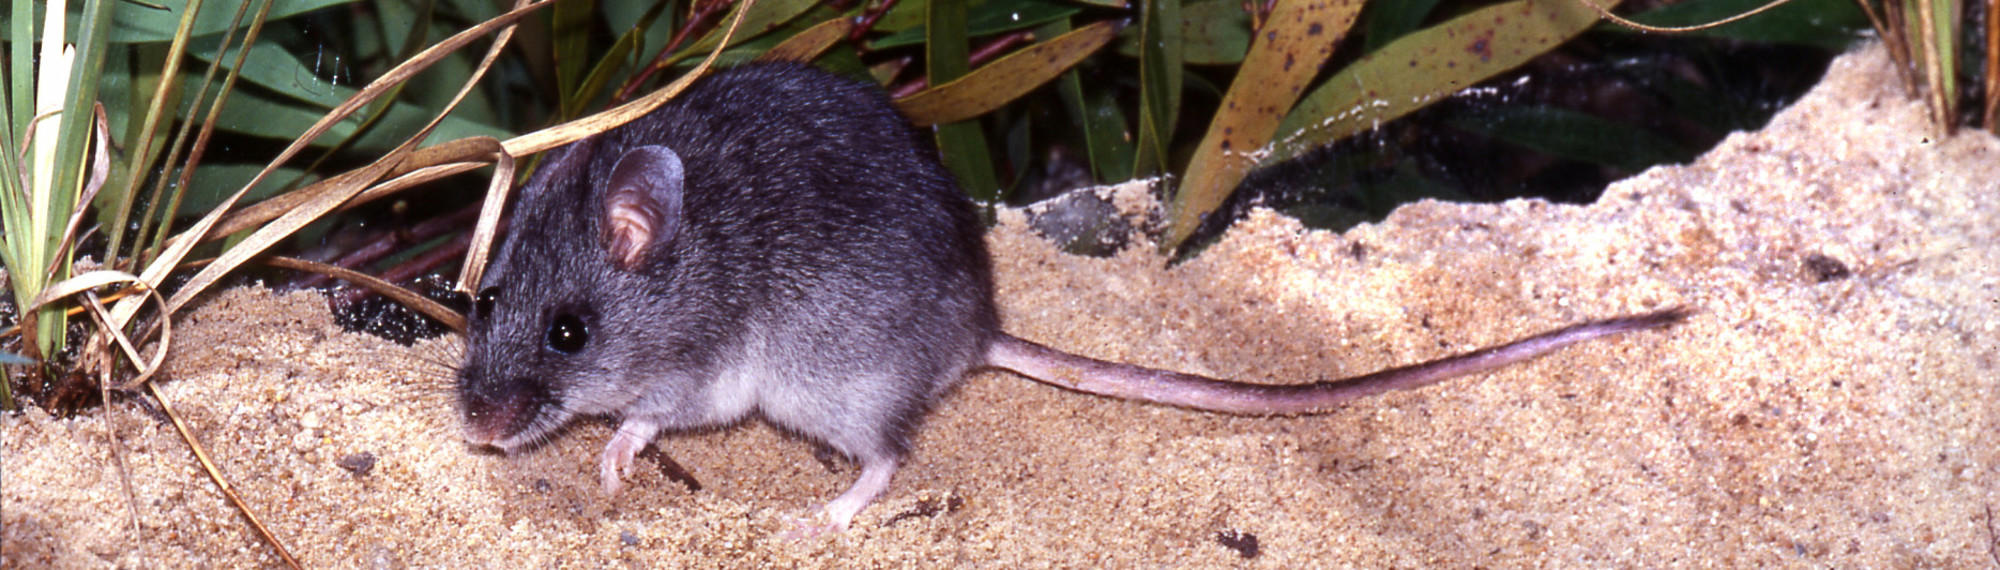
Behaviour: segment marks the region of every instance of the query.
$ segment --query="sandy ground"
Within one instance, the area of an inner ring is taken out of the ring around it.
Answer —
[[[317,296],[229,290],[180,322],[164,391],[250,505],[312,567],[495,566],[1021,566],[1504,567],[1978,567],[2000,564],[2000,405],[1999,142],[1982,132],[1928,140],[1919,103],[1903,95],[1879,47],[1836,61],[1823,85],[1759,133],[1737,134],[1691,166],[1656,169],[1611,187],[1597,205],[1420,203],[1343,234],[1309,231],[1268,211],[1258,213],[1195,261],[1169,270],[1146,243],[1108,260],[1065,256],[1027,230],[1018,211],[993,232],[1007,328],[1019,335],[1094,356],[1260,382],[1314,382],[1424,360],[1584,320],[1684,304],[1703,311],[1683,326],[1587,345],[1493,374],[1363,401],[1331,415],[1273,419],[1227,417],[1082,396],[996,372],[976,373],[930,418],[890,492],[842,535],[799,542],[780,536],[799,518],[849,485],[856,469],[760,424],[664,438],[660,445],[702,483],[695,492],[648,466],[615,501],[599,494],[592,466],[610,427],[586,421],[543,448],[509,458],[461,444],[447,378],[455,339],[404,347],[336,328]],[[157,408],[130,403],[63,421],[34,412],[0,418],[5,567],[241,567],[279,564],[211,484]],[[126,445],[133,505],[111,458],[107,427]],[[374,460],[363,474],[349,470],[363,453]]]

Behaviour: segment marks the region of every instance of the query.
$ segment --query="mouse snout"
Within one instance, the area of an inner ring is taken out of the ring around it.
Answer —
[[[478,445],[504,446],[530,426],[544,404],[549,401],[549,392],[543,383],[528,379],[514,379],[506,381],[483,383],[467,382],[462,394],[466,441]]]

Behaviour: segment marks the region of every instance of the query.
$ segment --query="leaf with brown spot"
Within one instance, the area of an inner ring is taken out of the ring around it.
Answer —
[[[1606,10],[1616,5],[1618,0],[1517,0],[1470,12],[1438,25],[1407,35],[1349,65],[1306,96],[1285,118],[1277,130],[1282,138],[1258,164],[1270,165],[1342,139],[1404,115],[1476,83],[1509,70],[1557,46],[1592,26],[1600,19],[1595,11],[1579,2],[1603,2]]]
[[[959,78],[898,100],[896,104],[915,124],[922,126],[966,120],[996,109],[1057,77],[1117,37],[1117,23],[1103,20],[1044,42],[1040,42],[987,64]]]
[[[1357,0],[1279,0],[1251,47],[1220,108],[1192,157],[1182,183],[1169,208],[1169,228],[1161,247],[1171,252],[1194,231],[1203,216],[1216,209],[1258,161],[1254,154],[1268,144],[1282,119],[1331,54],[1335,46],[1354,23],[1363,3]]]

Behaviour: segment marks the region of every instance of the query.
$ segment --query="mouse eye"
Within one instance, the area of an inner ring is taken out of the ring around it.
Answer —
[[[490,315],[497,300],[499,293],[498,287],[488,287],[479,291],[475,298],[475,313],[481,315]]]
[[[565,314],[556,317],[548,330],[546,342],[548,347],[558,352],[566,354],[573,354],[583,349],[588,340],[587,328],[581,319],[573,315]]]

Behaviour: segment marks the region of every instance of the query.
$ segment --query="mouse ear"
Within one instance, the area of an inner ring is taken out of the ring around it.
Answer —
[[[682,222],[684,168],[677,154],[666,146],[648,145],[625,151],[613,168],[609,178],[610,190],[604,202],[604,221],[601,239],[613,263],[623,270],[636,269],[656,245],[672,242]]]

